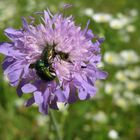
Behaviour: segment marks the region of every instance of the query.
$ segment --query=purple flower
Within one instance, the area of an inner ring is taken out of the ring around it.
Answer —
[[[101,61],[100,49],[99,46],[103,41],[103,39],[99,38],[95,35],[88,29],[89,21],[87,25],[83,31],[80,27],[75,25],[74,21],[72,16],[64,18],[62,14],[57,14],[53,15],[48,11],[44,11],[44,18],[42,18],[43,22],[35,26],[32,21],[29,25],[24,18],[22,20],[23,24],[23,28],[19,30],[16,30],[12,28],[7,28],[5,31],[6,36],[12,41],[8,43],[0,43],[0,52],[6,56],[3,62],[2,66],[5,74],[8,78],[11,86],[17,87],[17,92],[20,97],[23,94],[30,94],[33,96],[26,102],[26,106],[30,106],[34,103],[38,104],[40,113],[47,114],[49,108],[54,109],[58,109],[57,102],[63,102],[64,104],[76,102],[78,99],[83,100],[91,98],[95,95],[96,91],[95,83],[97,79],[106,79],[107,73],[102,71],[97,68],[97,64]],[[95,42],[91,42],[94,38]]]

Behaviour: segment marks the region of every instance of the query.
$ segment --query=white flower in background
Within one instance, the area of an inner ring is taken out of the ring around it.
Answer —
[[[123,62],[118,54],[113,52],[106,52],[104,55],[104,61],[109,64],[116,65],[118,66],[123,65]]]
[[[140,105],[140,96],[136,96],[135,100],[134,100],[136,105]]]
[[[127,110],[128,108],[128,103],[126,99],[122,97],[124,96],[120,95],[122,94],[117,92],[113,94],[113,100],[114,104],[124,110]]]
[[[140,78],[140,67],[135,67],[131,74],[131,78],[138,79],[136,78]]]
[[[134,93],[130,91],[125,91],[123,94],[126,99],[133,100],[135,96],[135,93]]]
[[[108,137],[112,139],[118,139],[119,137],[118,132],[115,130],[113,129],[108,132]]]
[[[119,18],[115,18],[111,20],[109,24],[112,29],[116,29],[116,30],[124,28],[124,26],[128,25],[131,21],[131,19],[121,14],[117,16],[119,16]]]
[[[98,68],[103,68],[104,67],[104,63],[103,62],[99,62],[97,65]]]
[[[137,81],[131,81],[133,80],[129,81],[131,80],[127,80],[125,83],[127,89],[131,91],[132,90],[136,90],[134,89],[138,88],[139,85]]]
[[[48,117],[41,115],[37,115],[36,117],[36,121],[38,126],[45,126],[49,120],[48,121]]]
[[[134,17],[138,16],[138,10],[136,9],[132,9],[129,11],[130,15],[130,16]]]
[[[114,86],[110,83],[106,83],[108,84],[105,84],[105,93],[108,94],[112,94],[114,90]]]
[[[128,80],[127,76],[125,75],[123,71],[118,71],[115,76],[117,80],[118,80],[122,82],[124,82]]]
[[[110,27],[114,29],[120,29],[124,27],[124,22],[123,24],[122,20],[118,19],[114,19],[110,21]]]
[[[93,121],[95,121],[99,123],[107,123],[108,119],[106,114],[104,113],[106,112],[100,111],[98,112],[97,113],[97,114],[93,116]]]
[[[136,28],[134,25],[129,25],[127,26],[126,27],[126,31],[131,33],[135,32]]]
[[[112,19],[112,15],[107,13],[97,13],[93,15],[92,18],[95,22],[101,23],[105,23],[110,21]]]
[[[129,109],[128,108],[128,102],[126,101],[127,100],[121,97],[116,99],[115,100],[115,104],[119,107],[125,110]]]
[[[127,64],[135,63],[139,62],[139,57],[135,51],[131,50],[124,50],[120,52],[120,56],[121,56],[123,61]]]
[[[130,36],[126,30],[127,29],[124,30],[123,28],[121,31],[120,29],[118,33],[120,37],[120,40],[126,43],[128,43],[130,40]]]
[[[131,105],[140,105],[140,96],[131,91],[126,91],[124,92],[124,96],[128,101],[130,106]]]
[[[63,104],[65,103],[57,102],[58,109],[62,112],[66,111],[68,109],[68,105]]]
[[[94,10],[91,8],[87,8],[84,10],[84,14],[88,16],[92,17],[94,13]]]
[[[140,67],[134,67],[136,68],[129,70],[131,69],[126,69],[124,72],[124,74],[128,77],[133,78],[131,79],[136,79],[140,78]]]

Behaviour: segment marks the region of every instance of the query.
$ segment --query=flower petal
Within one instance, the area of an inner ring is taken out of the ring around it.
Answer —
[[[24,85],[25,85],[27,81],[25,80],[21,80],[16,90],[19,97],[21,97],[23,93],[21,89],[23,86]]]
[[[0,53],[1,53],[8,56],[8,55],[10,51],[13,46],[13,44],[7,43],[0,43]]]
[[[21,74],[22,74],[22,69],[18,69],[20,70],[17,70],[7,74],[7,76],[9,80],[11,85],[13,86],[17,86],[19,82]]]
[[[47,87],[46,89],[43,96],[43,103],[39,105],[39,112],[41,112],[43,114],[48,114],[48,101],[50,94],[49,89]]]
[[[27,22],[25,18],[23,16],[22,19],[23,29],[28,31],[29,29],[28,23]]]
[[[29,83],[30,84],[26,84],[21,88],[23,93],[31,93],[37,90],[37,89],[34,85]]]
[[[32,97],[25,102],[25,106],[28,107],[30,106],[35,102],[34,97]]]
[[[58,110],[57,101],[56,95],[53,100],[52,99],[49,105],[49,107],[53,109]]]
[[[11,64],[4,70],[4,74],[8,74],[20,69],[23,69],[24,65],[22,61],[15,61],[15,62]]]
[[[59,102],[64,102],[66,99],[64,95],[62,90],[61,89],[57,89],[54,94],[57,96]]]
[[[22,34],[21,30],[16,30],[12,28],[7,28],[5,31],[5,33],[8,37],[9,38],[13,41],[14,41],[19,38],[23,36],[23,32]]]
[[[75,77],[79,83],[79,85],[75,85],[79,87],[80,86],[84,88],[85,92],[90,93],[94,93],[95,91],[95,87],[91,85],[86,81],[82,78],[80,74],[76,74]]]
[[[18,50],[14,49],[14,48],[13,44],[7,43],[0,43],[0,53],[4,54],[4,55],[13,57],[14,58],[20,58],[20,59],[25,57],[26,55],[22,53]]]
[[[15,59],[11,57],[6,57],[3,62],[2,65],[3,70],[7,69],[9,66],[15,62]]]
[[[87,97],[87,92],[85,91],[81,88],[79,88],[78,92],[79,90],[78,95],[80,99],[81,100],[85,100]]]
[[[39,105],[40,104],[43,102],[43,97],[41,92],[37,91],[36,91],[32,94],[34,94],[35,103]]]
[[[106,79],[106,78],[108,75],[108,73],[100,70],[99,69],[96,73],[96,78],[99,79]]]

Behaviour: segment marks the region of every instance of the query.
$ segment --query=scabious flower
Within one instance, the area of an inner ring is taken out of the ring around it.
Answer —
[[[98,79],[105,79],[107,75],[106,73],[98,69],[97,65],[101,60],[100,50],[99,46],[103,41],[103,39],[98,37],[92,33],[92,31],[88,29],[89,21],[87,25],[83,31],[80,27],[75,25],[74,21],[72,16],[66,17],[59,13],[54,15],[51,14],[49,10],[43,12],[44,16],[45,17],[41,17],[42,23],[35,25],[32,21],[29,25],[24,18],[22,20],[23,24],[23,28],[18,30],[11,28],[7,28],[5,31],[6,36],[12,41],[10,42],[0,43],[0,52],[6,56],[3,62],[2,66],[5,74],[8,78],[11,86],[17,87],[17,93],[20,97],[24,94],[30,94],[33,96],[29,99],[28,99],[25,105],[30,106],[35,102],[39,107],[39,111],[44,114],[47,114],[49,108],[54,109],[58,109],[57,104],[59,102],[66,104],[76,102],[78,99],[83,100],[88,99],[94,96],[96,92],[95,81]],[[96,41],[92,42],[93,38]]]

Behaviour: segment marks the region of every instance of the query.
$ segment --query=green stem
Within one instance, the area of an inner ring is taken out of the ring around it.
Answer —
[[[50,115],[49,113],[50,117],[51,121],[52,119],[52,123],[56,132],[57,136],[57,138],[58,140],[62,140],[62,138],[60,130],[57,122],[53,112],[54,111],[50,110]]]

